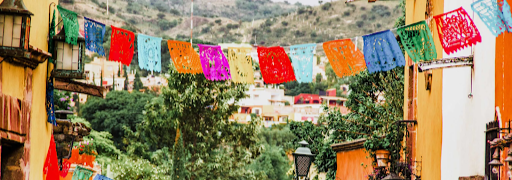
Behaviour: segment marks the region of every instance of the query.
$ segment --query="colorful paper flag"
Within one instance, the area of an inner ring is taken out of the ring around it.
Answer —
[[[232,81],[236,83],[245,83],[254,84],[254,74],[252,66],[252,59],[250,55],[252,48],[239,48],[229,47],[228,50],[228,59],[229,65],[231,72]]]
[[[351,76],[356,74],[366,69],[365,61],[363,54],[354,44],[350,39],[345,39],[339,40],[330,41],[323,43],[323,48],[328,59],[336,75],[341,78],[347,76]]]
[[[257,51],[260,65],[261,72],[265,83],[272,84],[278,84],[296,80],[292,65],[289,58],[286,53],[282,47],[277,46],[275,47],[258,47]]]
[[[53,134],[52,133],[51,138],[49,144],[49,148],[47,153],[45,162],[43,170],[43,173],[46,174],[46,179],[51,180],[55,180],[59,179],[59,165],[57,157],[56,146]]]
[[[371,73],[382,71],[388,71],[398,66],[405,66],[405,59],[394,35],[389,29],[385,31],[379,32],[368,35],[363,36],[364,42],[364,56],[368,70]]]
[[[190,43],[186,42],[176,41],[172,40],[168,40],[168,46],[170,53],[172,59],[175,67],[179,73],[188,73],[195,74],[202,73],[202,70],[200,58],[198,53],[194,51]]]
[[[206,79],[213,81],[221,81],[225,80],[230,79],[231,76],[229,64],[227,59],[223,53],[220,46],[212,45],[208,45],[198,44],[199,48],[201,62],[204,75]]]
[[[94,52],[100,55],[101,56],[105,56],[103,45],[105,30],[105,26],[104,24],[88,18],[84,17],[85,20],[84,25],[84,32],[85,36],[86,48],[90,51]]]
[[[124,29],[118,28],[114,26],[111,26],[112,30],[111,37],[111,43],[109,55],[109,60],[112,61],[120,62],[125,65],[129,66],[133,58],[134,50],[134,45],[135,37],[134,33]]]
[[[401,39],[401,41],[406,51],[411,58],[415,62],[424,61],[428,61],[433,60],[437,58],[437,54],[433,39],[432,34],[428,26],[425,21],[420,21],[415,23],[408,25],[404,27],[398,28],[397,33]]]
[[[295,76],[296,77],[298,82],[301,83],[307,83],[312,82],[313,78],[312,76],[313,72],[313,65],[314,55],[316,48],[316,44],[304,44],[300,45],[294,45],[290,47],[290,57],[292,60]]]
[[[457,9],[443,14],[434,16],[434,20],[436,21],[439,37],[444,50],[448,54],[455,52],[468,46],[474,45],[479,42],[481,42],[481,36],[478,30],[473,22],[471,18],[464,9],[461,7]]]
[[[471,4],[471,6],[472,10],[477,13],[477,14],[495,37],[507,30],[507,28],[504,22],[504,18],[499,6],[497,0],[478,0]]]
[[[146,35],[142,34],[138,34],[137,40],[138,44],[138,56],[139,66],[141,69],[145,69],[149,71],[152,71],[161,72],[161,44],[162,38],[159,38]]]
[[[65,31],[65,37],[66,35],[65,42],[76,46],[77,42],[79,34],[79,26],[77,18],[77,14],[75,12],[68,10],[64,8],[57,4],[57,8],[62,18]]]

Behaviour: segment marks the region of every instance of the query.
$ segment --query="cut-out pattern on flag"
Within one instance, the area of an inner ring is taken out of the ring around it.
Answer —
[[[434,20],[436,21],[440,41],[444,50],[447,54],[450,54],[464,48],[468,46],[474,45],[479,42],[481,42],[481,36],[478,30],[473,22],[471,18],[464,9],[461,7],[457,9],[443,14],[434,16]]]
[[[73,180],[89,180],[92,175],[93,175],[93,171],[90,170],[82,167],[80,166],[76,166],[76,167],[73,174],[72,179]]]
[[[94,179],[95,180],[111,180],[111,179],[102,175],[98,174],[97,174]]]
[[[105,56],[103,45],[105,30],[105,26],[104,24],[88,18],[84,17],[85,21],[84,22],[84,31],[85,37],[86,47],[89,51],[94,52],[101,56]]]
[[[432,34],[428,26],[425,21],[420,21],[398,29],[397,33],[401,39],[403,45],[408,54],[414,62],[425,61],[429,61],[433,60],[437,58],[437,54],[433,39]]]
[[[506,29],[507,27],[508,32],[511,32],[512,34],[512,18],[511,9],[507,1],[508,0],[498,0],[502,14],[503,19],[505,24]]]
[[[323,43],[323,48],[330,63],[336,75],[341,78],[346,76],[350,76],[355,75],[360,72],[366,69],[364,57],[362,52],[358,49],[350,39],[345,39],[341,40],[336,40]]]
[[[170,53],[172,59],[175,67],[179,73],[186,73],[195,74],[202,73],[202,68],[200,58],[198,53],[194,51],[190,43],[186,42],[176,41],[172,40],[168,40],[168,46]]]
[[[292,60],[292,62],[296,79],[300,83],[307,83],[312,82],[313,78],[312,76],[313,72],[313,63],[314,55],[316,48],[316,44],[303,44],[301,45],[294,45],[290,47],[290,57]]]
[[[46,101],[47,119],[48,122],[56,126],[56,119],[54,110],[54,93],[53,78],[49,78],[51,79],[47,80],[46,93]]]
[[[363,36],[364,42],[364,56],[368,70],[371,73],[382,71],[388,71],[398,66],[405,66],[405,59],[394,35],[389,29],[385,31],[379,32],[368,35]]]
[[[497,36],[507,30],[507,29],[503,20],[504,20],[503,15],[498,4],[498,0],[479,0],[471,4],[471,7],[473,11],[477,13],[477,14],[488,28],[494,36]]]
[[[79,26],[78,22],[77,15],[75,12],[68,10],[64,8],[57,4],[57,8],[62,18],[65,31],[65,37],[66,35],[65,42],[71,44],[76,45],[79,34]]]
[[[112,30],[111,37],[111,45],[109,53],[109,60],[111,61],[115,61],[120,62],[125,65],[129,66],[133,58],[134,50],[134,46],[135,36],[133,32],[112,26],[111,25]]]
[[[204,75],[206,79],[213,81],[220,81],[230,79],[231,76],[230,71],[230,67],[227,59],[223,53],[220,46],[198,44],[199,48],[201,62]]]
[[[296,80],[292,65],[289,58],[282,47],[276,46],[278,47],[258,47],[257,51],[260,65],[261,72],[265,83],[272,84],[278,84]]]
[[[59,171],[59,166],[57,157],[56,146],[53,134],[51,136],[50,143],[45,162],[43,170],[43,172],[46,176],[46,179],[51,180],[59,179],[60,172]]]
[[[141,69],[145,69],[149,71],[152,71],[161,72],[161,44],[162,38],[160,38],[149,36],[142,34],[138,34],[137,40],[138,44],[138,56],[139,66]]]
[[[232,81],[236,83],[243,83],[254,84],[254,72],[252,66],[252,61],[251,52],[252,48],[235,48],[229,47],[228,50],[228,60],[231,72]]]

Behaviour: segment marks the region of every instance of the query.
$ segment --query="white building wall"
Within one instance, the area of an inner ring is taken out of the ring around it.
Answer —
[[[466,176],[481,175],[485,175],[485,124],[494,119],[495,78],[494,80],[495,70],[495,38],[483,23],[479,17],[472,12],[471,6],[472,0],[445,0],[444,11],[447,12],[463,6],[475,23],[482,37],[482,42],[473,47],[474,53],[474,65],[473,82],[471,82],[471,67],[447,68],[443,69],[442,100],[443,124],[442,139],[441,180],[451,180]],[[443,58],[471,55],[472,48],[469,47],[449,55],[443,52]],[[472,98],[467,97],[471,92],[471,83],[473,83]]]

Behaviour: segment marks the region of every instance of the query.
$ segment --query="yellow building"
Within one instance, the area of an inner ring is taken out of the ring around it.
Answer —
[[[0,6],[0,106],[2,106],[0,127],[1,175],[2,179],[21,179],[40,180],[44,179],[43,170],[49,147],[53,125],[47,122],[46,101],[46,91],[47,79],[51,77],[49,70],[53,69],[53,64],[49,64],[48,60],[52,55],[48,51],[48,41],[50,12],[58,5],[58,0],[3,0]],[[60,80],[55,78],[54,88],[58,89],[86,93],[98,96],[102,95],[102,89],[89,86],[61,76]],[[68,59],[61,57],[60,62],[67,63]],[[79,59],[77,55],[68,61]],[[77,75],[71,78],[80,78],[80,74]],[[77,53],[73,50],[72,54]]]

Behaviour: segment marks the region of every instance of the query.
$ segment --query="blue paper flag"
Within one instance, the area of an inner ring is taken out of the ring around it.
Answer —
[[[101,56],[105,56],[104,48],[103,47],[103,43],[105,31],[105,25],[101,23],[91,19],[84,17],[85,20],[84,25],[84,31],[86,43],[86,48],[90,51],[95,52]]]
[[[293,67],[297,81],[300,83],[307,83],[312,82],[313,78],[312,76],[313,70],[313,65],[314,53],[316,48],[316,44],[304,44],[300,45],[294,45],[290,47],[290,55],[289,55],[292,60]]]
[[[504,19],[502,12],[501,13],[499,5],[497,1],[498,0],[479,0],[471,4],[471,7],[473,11],[477,13],[477,14],[481,19],[494,36],[497,36],[507,30],[507,27],[505,26]]]
[[[385,31],[379,32],[368,35],[363,36],[364,42],[364,56],[369,73],[372,73],[382,71],[388,71],[398,66],[405,66],[405,59],[403,54],[394,35],[389,29]]]
[[[162,38],[159,38],[146,35],[142,34],[138,34],[138,39],[137,37],[138,45],[138,54],[139,66],[141,69],[145,69],[149,71],[152,71],[161,72],[161,44]]]
[[[508,32],[511,32],[512,34],[512,18],[511,9],[507,1],[505,0],[504,0],[500,2],[501,8],[502,16],[505,22],[505,26],[507,27]]]
[[[49,78],[51,79],[47,81],[46,92],[46,107],[48,119],[46,120],[50,123],[57,126],[56,121],[54,105],[54,93],[53,78]]]
[[[94,179],[95,180],[113,180],[109,178],[99,174],[97,174]]]

